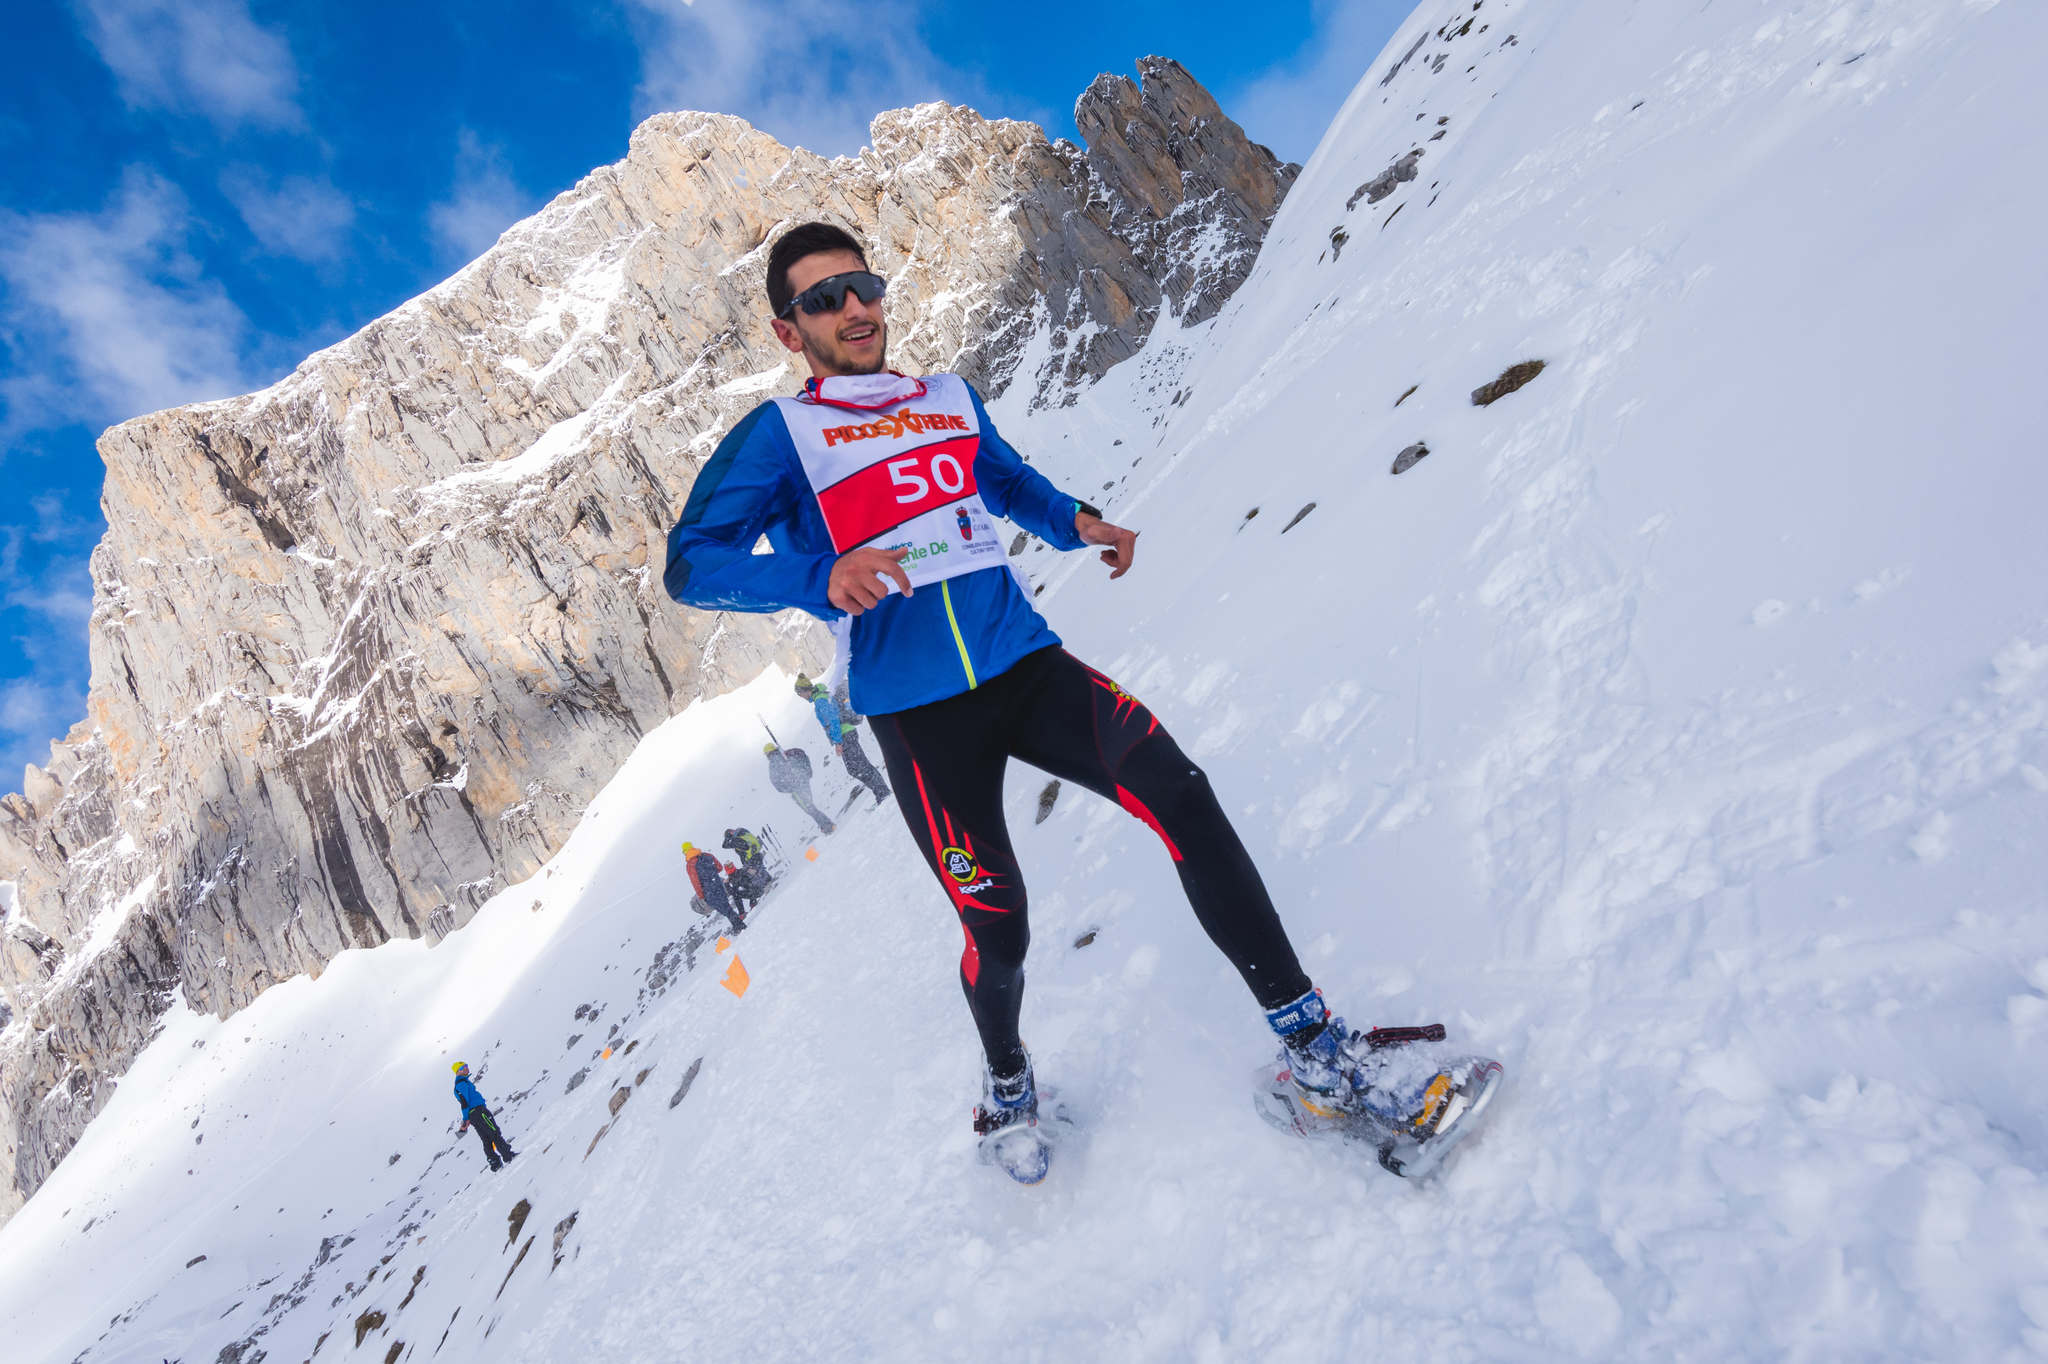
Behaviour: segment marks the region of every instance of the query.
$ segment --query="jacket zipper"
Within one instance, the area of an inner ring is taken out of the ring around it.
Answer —
[[[949,580],[941,580],[940,586],[949,624],[966,676],[969,689],[975,689],[978,684],[966,644],[960,630],[950,597]]]

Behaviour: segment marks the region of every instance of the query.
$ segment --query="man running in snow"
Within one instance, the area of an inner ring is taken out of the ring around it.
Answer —
[[[490,1169],[496,1171],[518,1154],[509,1146],[471,1077],[469,1068],[464,1061],[453,1064],[454,1094],[463,1111],[463,1121],[458,1133],[473,1126],[479,1134]]]
[[[814,805],[811,792],[812,769],[808,756],[802,749],[794,748],[784,750],[771,741],[762,748],[769,765],[770,782],[774,789],[789,794],[802,810],[815,821],[822,833],[829,834],[835,832],[836,825]]]
[[[1201,926],[1240,972],[1277,1035],[1303,1094],[1337,1112],[1420,1101],[1370,1088],[1377,1067],[1331,1015],[1298,961],[1258,873],[1205,778],[1146,707],[1115,682],[1067,654],[1009,567],[990,518],[1003,515],[1062,551],[1097,545],[1114,581],[1132,567],[1136,536],[1032,470],[995,430],[978,394],[956,374],[906,377],[886,369],[885,281],[868,270],[864,247],[840,228],[813,222],[787,231],[770,250],[765,284],[776,338],[812,370],[802,394],[764,401],[730,431],[701,471],[669,540],[665,587],[677,601],[707,610],[768,612],[797,606],[833,624],[854,708],[869,717],[904,819],[966,932],[959,974],[988,1062],[976,1125],[987,1143],[1037,1125],[1035,1078],[1018,1029],[1028,931],[1024,881],[1010,844],[1001,801],[1004,766],[1013,756],[1119,803],[1163,841]],[[1038,1176],[1044,1173],[1045,1145],[1033,1131]],[[752,552],[764,533],[773,553]],[[1001,1156],[1015,1178],[1032,1177]]]
[[[736,935],[744,926],[744,920],[730,899],[723,874],[725,870],[714,855],[698,848],[691,842],[685,841],[682,845],[688,876],[694,892],[709,908],[724,917]]]
[[[857,732],[845,718],[825,686],[811,681],[800,673],[796,684],[797,694],[810,702],[820,725],[842,759],[849,774],[875,796],[877,809],[889,797],[890,791],[860,746]]]

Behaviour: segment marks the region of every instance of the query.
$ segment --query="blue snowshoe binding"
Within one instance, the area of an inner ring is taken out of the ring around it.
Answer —
[[[1049,1172],[1052,1148],[1049,1131],[1040,1125],[1038,1093],[1029,1059],[1017,1076],[1000,1078],[984,1071],[984,1101],[973,1110],[980,1160],[996,1166],[1020,1184],[1039,1184]]]
[[[1303,1136],[1336,1138],[1371,1146],[1384,1169],[1412,1180],[1433,1172],[1462,1139],[1477,1127],[1505,1075],[1499,1061],[1457,1053],[1442,1045],[1446,1034],[1442,1024],[1351,1032],[1324,1007],[1319,992],[1312,993],[1268,1015],[1283,1043],[1277,1063],[1261,1069],[1254,1101],[1261,1115],[1277,1127]]]

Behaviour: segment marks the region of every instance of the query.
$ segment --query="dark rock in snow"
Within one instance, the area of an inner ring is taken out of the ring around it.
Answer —
[[[502,1297],[504,1289],[530,1250],[535,1238],[529,1237],[522,1246],[520,1251],[494,1298]]]
[[[554,1229],[552,1252],[553,1257],[550,1273],[559,1266],[563,1259],[562,1250],[565,1239],[577,1221],[578,1213],[574,1211],[557,1223]]]
[[[1494,380],[1472,391],[1471,400],[1473,405],[1485,407],[1518,390],[1539,375],[1546,368],[1546,362],[1540,359],[1517,363],[1507,368]]]
[[[1415,180],[1419,161],[1424,153],[1423,149],[1417,148],[1403,155],[1378,176],[1360,185],[1346,202],[1347,211],[1353,209],[1362,196],[1369,204],[1377,203],[1392,193],[1399,184]]]
[[[692,1062],[685,1074],[678,1089],[669,1102],[669,1106],[672,1110],[686,1097],[698,1073],[702,1063],[701,1057]]]
[[[1422,442],[1418,442],[1403,449],[1396,457],[1392,465],[1391,474],[1398,475],[1406,471],[1430,453],[1428,446]]]
[[[1048,782],[1041,792],[1038,801],[1034,824],[1042,824],[1052,813],[1061,788],[1061,783],[1056,779]]]

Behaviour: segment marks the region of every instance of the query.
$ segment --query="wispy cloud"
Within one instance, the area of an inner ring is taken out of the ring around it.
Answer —
[[[0,583],[5,583],[0,605],[26,611],[69,633],[83,629],[92,609],[92,590],[86,558],[99,526],[68,516],[59,497],[48,493],[29,498],[27,524],[0,525]]]
[[[85,660],[73,643],[82,637],[92,604],[88,556],[96,526],[68,517],[57,495],[32,497],[22,524],[0,525],[0,616],[16,628],[29,627],[15,638],[29,673],[0,679],[0,789],[15,789],[25,763],[47,763],[49,742],[64,735],[86,711]]]
[[[89,40],[116,77],[122,98],[130,106],[204,117],[224,129],[245,123],[265,127],[298,127],[304,122],[296,100],[298,78],[290,47],[282,36],[255,23],[245,0],[74,0]]]
[[[1307,162],[1332,121],[1396,29],[1414,8],[1412,0],[1315,0],[1312,36],[1293,57],[1221,99],[1224,106],[1250,137],[1271,147],[1282,159]]]
[[[683,109],[737,114],[784,142],[828,155],[856,153],[866,142],[869,122],[876,113],[937,98],[976,103],[985,88],[975,77],[951,67],[922,40],[915,6],[896,0],[851,5],[829,0],[630,0],[627,9],[641,54],[642,74],[635,98],[636,116]]]
[[[66,734],[75,722],[85,716],[86,690],[82,684],[58,685],[38,676],[15,678],[0,683],[0,789],[18,791],[26,763],[48,764],[50,743]]]
[[[12,353],[6,377],[0,379],[0,436],[50,424],[106,422],[173,405],[243,392],[249,385],[240,356],[249,321],[216,281],[206,278],[185,247],[192,228],[184,195],[155,173],[130,169],[107,205],[97,213],[16,214],[0,212],[0,351]]]
[[[468,260],[487,250],[508,227],[537,208],[535,197],[520,188],[506,164],[502,150],[484,143],[472,130],[464,129],[460,134],[450,195],[428,209],[428,224],[435,239],[449,255]]]
[[[334,261],[342,256],[356,214],[352,201],[326,179],[293,174],[275,182],[263,171],[243,165],[221,175],[220,186],[264,250],[314,263]]]

